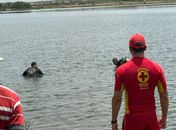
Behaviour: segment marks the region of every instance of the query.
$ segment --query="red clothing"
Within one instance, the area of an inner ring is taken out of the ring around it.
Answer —
[[[138,113],[126,114],[124,117],[122,130],[160,130],[160,127],[157,119],[156,114],[155,112],[141,112],[143,113]]]
[[[5,86],[0,85],[0,130],[6,130],[10,128],[17,128],[21,130],[23,128],[24,124],[24,119],[22,107],[21,105],[19,96],[13,91],[8,88],[4,87]]]
[[[122,65],[116,70],[115,79],[115,90],[120,91],[121,91],[125,90],[126,100],[125,98],[126,103],[126,107],[125,108],[127,113],[145,112],[150,111],[155,111],[155,107],[154,90],[157,85],[158,87],[159,92],[163,92],[166,88],[166,81],[164,75],[163,69],[156,63],[146,58],[140,57],[134,57],[133,59]]]

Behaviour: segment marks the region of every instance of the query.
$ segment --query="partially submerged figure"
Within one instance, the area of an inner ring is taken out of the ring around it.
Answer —
[[[119,61],[117,58],[113,58],[112,60],[113,64],[117,66]]]
[[[24,76],[31,77],[42,77],[44,75],[42,71],[38,68],[38,66],[36,62],[32,62],[31,65],[31,67],[27,68],[23,73],[22,75]]]
[[[119,61],[117,58],[113,58],[112,61],[115,66],[116,66],[115,69],[116,71],[116,67],[117,68],[121,65],[127,62],[129,60],[125,58],[127,57],[123,58],[122,57]]]

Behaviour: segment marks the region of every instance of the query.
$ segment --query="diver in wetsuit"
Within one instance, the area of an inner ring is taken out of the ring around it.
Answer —
[[[42,77],[44,75],[42,71],[38,68],[38,66],[36,62],[32,62],[31,65],[31,67],[27,68],[23,73],[22,75],[24,76],[31,77]]]

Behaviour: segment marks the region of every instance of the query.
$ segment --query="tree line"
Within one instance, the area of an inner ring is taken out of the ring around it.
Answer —
[[[34,3],[28,2],[23,2],[23,1],[21,2],[17,1],[19,2],[14,2],[0,3],[0,11],[18,10],[34,9],[39,8],[48,8],[61,7],[65,7],[69,5],[82,6],[92,6],[98,3],[106,2],[107,3],[111,2],[126,1],[130,1],[128,0],[51,0],[49,1],[39,0],[36,2],[32,2]],[[139,1],[141,0],[136,0]]]
[[[20,10],[31,9],[31,4],[26,2],[12,2],[14,3],[10,2],[6,2],[8,3],[0,3],[0,11],[14,10]]]
[[[36,2],[14,2],[0,3],[0,11],[18,10],[26,10],[33,9],[50,8],[56,8],[73,7],[79,7],[90,6],[113,5],[134,4],[130,2],[140,3],[147,4],[145,3],[157,2],[161,2],[159,3],[173,1],[175,0],[49,0],[47,1],[43,0],[39,0]]]

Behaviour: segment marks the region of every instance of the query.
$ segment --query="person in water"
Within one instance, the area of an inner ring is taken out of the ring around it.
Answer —
[[[123,64],[116,69],[115,76],[114,94],[112,100],[112,118],[111,122],[112,126],[112,130],[118,130],[117,120],[122,100],[122,94],[125,90],[125,112],[123,120],[123,124],[122,129],[125,130],[158,130],[166,128],[167,120],[168,107],[169,101],[168,97],[166,80],[164,74],[164,72],[161,66],[155,62],[149,59],[144,56],[144,52],[147,48],[146,43],[144,37],[140,34],[135,34],[131,36],[129,43],[129,49],[132,55],[132,59]],[[156,85],[158,90],[161,107],[161,119],[157,119],[156,109],[155,102],[155,98],[154,96]]]
[[[119,61],[117,58],[113,58],[112,61],[115,66],[115,70],[121,65],[127,62],[129,60],[125,58],[127,57],[123,58],[122,57]]]
[[[44,75],[42,71],[38,68],[38,66],[36,62],[32,62],[31,65],[31,67],[27,68],[23,73],[22,75],[24,76],[31,77],[42,77]]]

